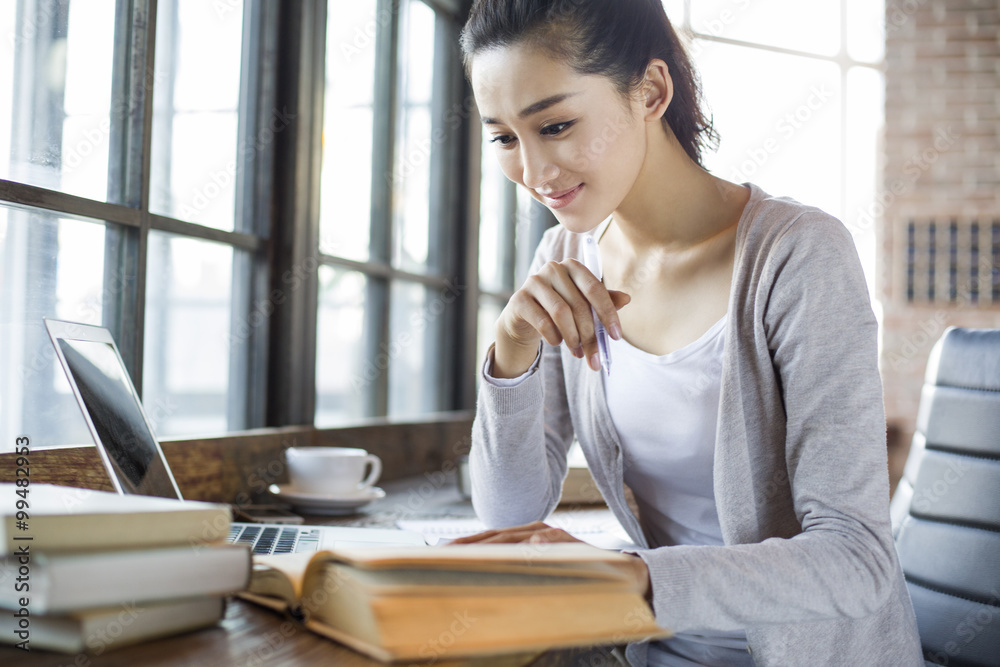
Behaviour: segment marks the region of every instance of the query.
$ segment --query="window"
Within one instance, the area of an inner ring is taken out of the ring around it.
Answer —
[[[690,52],[702,79],[704,95],[722,140],[719,152],[705,154],[705,165],[716,175],[735,182],[753,181],[774,196],[786,195],[821,208],[842,220],[854,235],[871,290],[874,295],[875,227],[872,211],[876,197],[879,136],[883,122],[884,1],[878,0],[823,0],[807,3],[784,0],[749,2],[745,0],[665,0],[665,8],[674,25],[690,38]]]
[[[463,79],[457,41],[468,0],[359,0],[352,2],[279,3],[262,0],[17,0],[0,10],[0,151],[0,451],[22,433],[45,445],[90,442],[44,332],[45,315],[110,327],[161,436],[202,435],[253,427],[297,424],[336,425],[371,417],[409,418],[473,406],[475,373],[499,312],[524,277],[541,233],[555,222],[550,213],[506,180],[482,140],[471,94]],[[867,266],[871,266],[877,137],[882,120],[882,2],[823,0],[804,9],[790,0],[665,0],[669,17],[687,33],[723,143],[719,153],[705,155],[709,169],[728,179],[753,181],[775,194],[788,194],[831,211],[854,231]]]
[[[467,297],[463,263],[467,230],[463,212],[462,131],[467,125],[472,101],[464,87],[457,41],[462,19],[458,2],[411,0],[367,0],[341,5],[329,13],[326,46],[326,81],[321,182],[319,250],[320,254],[316,370],[316,425],[327,426],[367,417],[411,417],[461,407],[459,375],[471,373],[460,358],[465,339],[461,321],[462,304]]]
[[[260,343],[249,323],[258,275],[266,275],[270,142],[287,124],[274,109],[274,87],[261,45],[273,37],[275,9],[258,0],[199,0],[119,1],[42,0],[4,3],[0,11],[0,137],[0,333],[0,451],[9,447],[15,436],[28,434],[37,445],[87,444],[91,441],[47,338],[43,316],[109,326],[160,436],[228,431],[264,424],[261,402],[244,379],[261,366]]]

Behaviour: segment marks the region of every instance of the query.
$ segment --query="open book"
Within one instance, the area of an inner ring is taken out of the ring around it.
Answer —
[[[316,553],[257,557],[246,599],[279,610],[287,610],[302,619],[309,629],[383,661],[432,659],[530,651],[566,647],[623,643],[670,635],[656,624],[633,576],[628,556],[579,544],[468,545],[451,547],[361,547]]]

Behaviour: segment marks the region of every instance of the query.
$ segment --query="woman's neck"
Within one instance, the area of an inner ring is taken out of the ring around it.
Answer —
[[[749,189],[714,176],[695,163],[672,135],[653,125],[647,133],[647,152],[643,166],[632,190],[613,215],[614,223],[621,235],[621,239],[638,256],[653,252],[684,252],[709,241],[736,225],[749,198]]]

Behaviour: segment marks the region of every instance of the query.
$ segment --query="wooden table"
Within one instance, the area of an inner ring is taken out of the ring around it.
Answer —
[[[72,655],[38,651],[25,652],[6,646],[0,648],[0,665],[32,667],[195,667],[255,667],[288,666],[385,667],[385,665],[302,628],[280,615],[242,600],[231,599],[225,618],[219,626],[109,651],[103,655],[86,654]],[[617,665],[609,650],[597,648],[526,655],[502,656],[472,660],[424,662],[413,664],[440,667],[576,667],[582,665],[597,667]]]
[[[39,651],[24,652],[5,645],[0,646],[0,666],[88,667],[233,666],[243,667],[298,666],[376,667],[382,664],[302,628],[287,617],[233,597],[229,602],[225,618],[218,626],[110,651],[102,655],[88,654],[70,655]],[[470,503],[458,495],[453,479],[428,476],[383,485],[388,495],[352,515],[336,518],[313,516],[306,519],[311,524],[393,527],[399,518],[410,518],[475,517]],[[439,667],[577,667],[611,667],[619,664],[606,647],[467,660],[414,663]]]

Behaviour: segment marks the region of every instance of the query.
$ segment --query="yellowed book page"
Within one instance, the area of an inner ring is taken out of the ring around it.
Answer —
[[[255,556],[253,560],[254,564],[248,591],[255,594],[282,598],[289,606],[298,608],[302,593],[304,576],[312,558],[322,556],[328,552],[305,552],[288,554]]]
[[[243,591],[235,594],[235,596],[250,602],[270,609],[282,613],[289,611],[293,606],[288,604],[285,600],[276,596],[252,593],[248,591]]]
[[[620,578],[597,578],[590,576],[575,576],[572,571],[568,575],[544,573],[502,572],[413,568],[388,570],[384,569],[372,570],[330,560],[324,567],[325,579],[321,582],[316,577],[320,569],[310,570],[304,585],[307,592],[321,583],[327,587],[338,586],[349,580],[370,596],[404,595],[423,595],[432,589],[437,596],[465,596],[474,595],[503,597],[559,594],[566,590],[596,592],[618,592],[639,589],[632,580]]]
[[[570,576],[619,579],[631,576],[630,556],[580,543],[522,544],[479,544],[438,547],[355,547],[339,549],[329,553],[328,559],[349,563],[365,569],[397,569],[416,568],[500,572],[547,573]]]

